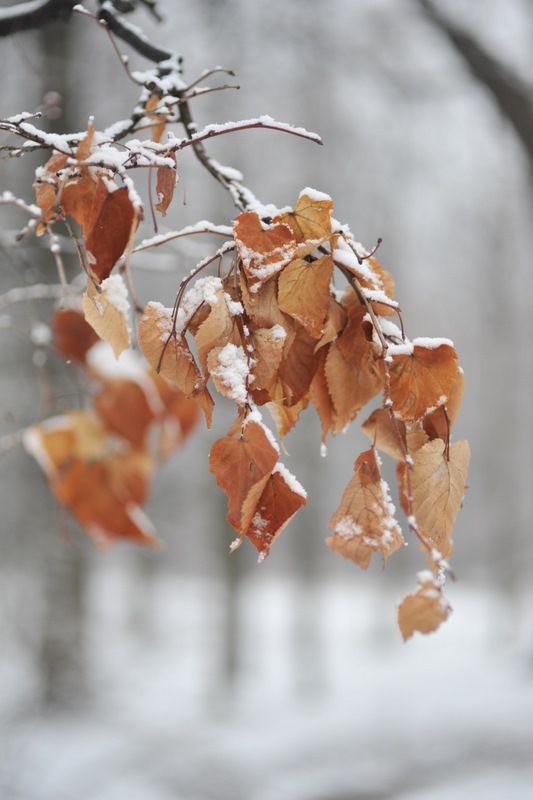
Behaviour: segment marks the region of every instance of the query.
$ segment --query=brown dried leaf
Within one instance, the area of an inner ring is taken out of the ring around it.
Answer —
[[[306,504],[306,493],[285,468],[282,464],[278,463],[268,478],[255,508],[249,525],[245,533],[259,552],[259,560],[262,561],[268,554],[273,543],[301,506]]]
[[[132,242],[139,220],[125,187],[110,190],[108,182],[100,177],[94,196],[88,224],[83,224],[83,230],[88,261],[90,269],[100,282],[109,276],[113,268],[126,249]]]
[[[368,418],[361,426],[361,430],[368,436],[378,449],[396,459],[403,459],[403,454],[402,449],[398,440],[398,433],[407,449],[405,423],[397,420],[397,431],[396,431],[390,414],[387,409],[375,409]]]
[[[418,420],[438,407],[446,403],[457,374],[458,366],[458,359],[455,349],[448,343],[438,344],[439,340],[435,340],[435,346],[419,345],[415,341],[411,354],[402,353],[391,356],[390,377],[390,391],[394,412],[398,418],[407,421]]]
[[[258,501],[278,458],[278,453],[270,441],[262,424],[254,421],[247,421],[239,437],[225,437],[217,440],[212,446],[209,459],[209,469],[228,498],[228,510],[227,520],[241,535],[241,541],[251,522]]]
[[[123,351],[128,348],[130,339],[128,322],[129,304],[125,283],[120,275],[116,275],[107,277],[97,288],[89,278],[86,292],[82,299],[82,306],[86,320],[96,332],[100,338],[110,344],[116,357]]]
[[[382,478],[375,449],[372,448],[360,454],[354,465],[354,474],[344,493],[339,507],[330,520],[329,527],[335,532],[326,539],[327,544],[335,551],[355,562],[364,569],[368,568],[372,554],[378,551],[382,551],[384,560],[403,545],[404,541],[398,524],[394,518],[394,508],[389,498],[388,487]]]
[[[352,362],[347,360],[337,339],[330,345],[325,364],[325,372],[328,389],[335,411],[335,422],[332,432],[336,435],[352,422],[363,407],[383,389],[383,379],[380,374],[366,371],[356,366]]]
[[[99,336],[86,320],[82,309],[81,300],[79,307],[59,308],[55,310],[51,319],[51,328],[53,332],[53,342],[56,349],[66,358],[84,362],[86,354],[91,347],[99,340]]]
[[[398,620],[403,639],[406,640],[412,636],[414,632],[429,633],[437,629],[443,621],[447,619],[452,610],[440,587],[435,582],[430,572],[423,572],[418,575],[420,587],[414,594],[407,595],[399,606],[398,613]]]
[[[412,512],[416,518],[421,533],[427,542],[438,551],[443,559],[448,559],[453,549],[451,537],[456,518],[462,503],[465,490],[470,453],[468,442],[464,440],[458,441],[449,448],[449,461],[446,457],[446,445],[442,440],[437,439],[429,442],[412,454],[413,468],[410,473],[412,496]],[[405,468],[401,472],[402,481],[401,490],[406,497],[407,491]]]
[[[431,439],[439,438],[448,441],[449,434],[457,419],[464,393],[465,384],[464,375],[461,369],[458,369],[455,380],[451,387],[448,399],[445,405],[440,407],[424,417],[422,423],[425,431]]]
[[[146,500],[153,463],[146,455],[136,452],[124,452],[123,448],[110,450],[109,436],[85,411],[50,419],[27,430],[24,442],[26,450],[36,459],[47,477],[51,490],[60,503],[71,512],[98,547],[106,548],[117,538],[128,538],[142,544],[154,546],[157,542],[153,528],[140,507]]]
[[[176,169],[169,166],[160,166],[157,171],[156,194],[158,201],[155,207],[164,217],[168,208],[173,199],[175,187],[177,182],[177,174]],[[172,152],[168,152],[165,156],[171,158],[176,162],[176,155]]]
[[[295,237],[287,224],[263,225],[258,215],[254,212],[244,212],[234,220],[233,227],[235,240],[247,279],[251,303],[255,302],[255,296],[262,284],[279,271],[294,258],[296,247]]]
[[[334,207],[333,203],[327,195],[314,192],[312,197],[304,190],[300,195],[296,206],[293,211],[284,213],[274,218],[273,223],[282,223],[288,225],[293,232],[297,245],[295,256],[302,258],[310,253],[317,247],[331,238],[331,213]]]
[[[282,270],[278,280],[278,301],[280,309],[301,323],[313,338],[319,339],[322,334],[330,303],[330,283],[333,271],[333,261],[328,254],[312,262],[308,262],[300,258],[294,259]]]
[[[195,400],[204,411],[208,427],[210,427],[214,403],[206,387],[206,380],[200,371],[196,363],[185,338],[174,331],[173,327],[172,310],[164,308],[160,303],[150,302],[146,306],[139,322],[138,340],[142,351],[149,364],[161,375],[182,390],[186,396]]]

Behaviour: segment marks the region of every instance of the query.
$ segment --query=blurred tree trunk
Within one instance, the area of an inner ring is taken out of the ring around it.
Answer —
[[[83,604],[84,574],[84,561],[82,547],[77,540],[70,543],[64,541],[57,530],[51,530],[43,543],[43,585],[45,612],[42,621],[43,625],[40,658],[44,681],[43,692],[43,701],[46,706],[58,707],[76,705],[83,695],[85,683],[83,665],[84,613]],[[43,78],[43,99],[57,100],[62,110],[55,123],[55,113],[49,116],[49,131],[75,130],[79,123],[76,117],[75,94],[69,90],[69,71],[76,56],[75,25],[69,25],[68,30],[64,24],[55,23],[44,27],[38,33],[39,56]],[[51,260],[47,258],[47,268],[55,269]],[[58,279],[54,273],[53,282]]]

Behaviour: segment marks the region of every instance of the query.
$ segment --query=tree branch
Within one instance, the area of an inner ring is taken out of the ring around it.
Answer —
[[[0,36],[8,36],[26,30],[39,28],[54,21],[68,21],[77,0],[29,0],[0,10]]]
[[[457,51],[467,63],[474,76],[487,87],[503,114],[511,124],[526,150],[529,159],[533,166],[533,90],[521,78],[487,51],[473,38],[440,13],[429,0],[418,0],[419,4],[428,16],[447,36]]]

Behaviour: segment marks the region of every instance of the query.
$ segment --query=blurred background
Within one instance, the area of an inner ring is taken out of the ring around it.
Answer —
[[[364,573],[326,547],[327,524],[366,442],[357,425],[328,444],[327,458],[321,457],[319,419],[310,407],[288,438],[286,464],[308,490],[309,499],[258,569],[255,550],[246,544],[228,559],[233,533],[224,521],[227,501],[206,468],[210,445],[225,432],[234,410],[217,410],[211,432],[201,427],[157,474],[147,511],[166,547],[157,553],[119,542],[108,555],[97,552],[76,525],[58,510],[38,467],[16,442],[23,427],[80,403],[78,374],[55,355],[42,333],[53,305],[48,301],[2,305],[2,298],[13,287],[58,281],[51,253],[36,238],[14,243],[25,215],[5,205],[0,214],[0,799],[33,800],[444,800],[452,798],[525,800],[533,795],[533,608],[531,357],[529,323],[532,299],[533,7],[528,0],[365,0],[196,0],[161,0],[162,25],[142,5],[131,18],[151,39],[183,54],[186,81],[217,65],[234,69],[240,89],[208,94],[191,105],[198,126],[265,115],[320,133],[324,148],[278,132],[250,130],[209,141],[208,149],[220,162],[243,171],[246,183],[263,202],[292,207],[306,185],[328,193],[335,202],[335,214],[369,250],[383,236],[378,260],[393,274],[408,336],[451,337],[465,372],[467,392],[453,438],[469,438],[472,451],[468,491],[454,531],[454,581],[445,588],[455,612],[436,634],[403,642],[395,621],[398,601],[416,588],[416,572],[426,564],[415,543]],[[73,15],[71,21],[0,40],[0,117],[42,109],[48,131],[84,130],[91,114],[98,130],[129,115],[137,96],[104,32],[87,17]],[[227,225],[236,212],[224,191],[186,151],[178,163],[182,181],[160,232],[205,219]],[[139,296],[172,305],[180,280],[214,245],[201,237],[135,257],[132,270]],[[32,201],[33,170],[46,159],[37,154],[0,164],[0,188]],[[121,43],[135,70],[151,66]],[[384,468],[395,495],[393,465]]]

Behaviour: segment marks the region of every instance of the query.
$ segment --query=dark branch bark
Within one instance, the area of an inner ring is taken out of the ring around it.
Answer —
[[[518,76],[483,48],[478,41],[462,30],[439,12],[429,0],[418,0],[419,4],[430,18],[447,36],[469,67],[474,76],[489,90],[504,116],[508,119],[524,146],[529,159],[533,166],[533,90]]]
[[[0,36],[8,36],[25,30],[36,29],[55,21],[68,21],[72,11],[78,0],[31,0],[28,2],[18,3],[10,7],[0,10]]]

